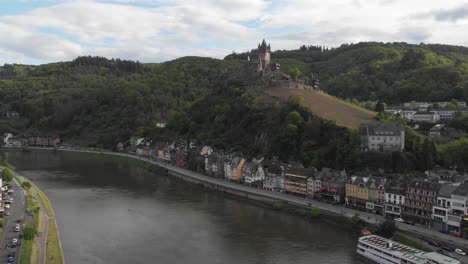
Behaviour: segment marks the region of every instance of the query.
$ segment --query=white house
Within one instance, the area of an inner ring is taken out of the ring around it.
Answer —
[[[440,119],[440,118],[439,114],[431,112],[416,112],[418,113],[414,113],[413,116],[412,121],[415,122],[420,122],[435,123],[439,121]]]
[[[395,122],[376,122],[371,122],[360,127],[361,147],[361,151],[403,151],[405,144],[405,130],[402,124]]]
[[[436,137],[440,137],[441,135],[441,133],[445,126],[445,124],[437,124],[433,126],[429,131],[429,137],[433,138]]]
[[[385,188],[384,210],[384,214],[389,217],[393,218],[397,218],[401,217],[402,206],[405,204],[405,194],[406,188],[398,182],[389,182]]]
[[[452,193],[454,192],[457,187],[458,186],[452,185],[443,185],[440,189],[437,196],[437,203],[433,205],[432,218],[435,222],[443,223],[445,227],[452,202],[451,197]]]
[[[440,119],[443,120],[449,120],[453,119],[457,110],[445,109],[439,109],[430,111],[431,112],[439,115]]]
[[[416,112],[417,111],[409,110],[405,110],[401,112],[402,115],[404,119],[408,121],[412,121],[413,120],[413,116]]]

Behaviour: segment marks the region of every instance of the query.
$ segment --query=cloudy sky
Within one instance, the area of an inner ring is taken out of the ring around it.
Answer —
[[[291,49],[303,44],[313,45],[337,46],[343,43],[353,43],[361,41],[405,42],[416,43],[441,43],[468,46],[468,4],[466,0],[289,0],[282,1],[266,0],[135,0],[69,1],[46,0],[0,0],[0,63],[17,63],[38,64],[72,59],[81,55],[95,55],[151,62],[160,62],[188,55],[207,56],[221,58],[233,51],[245,51],[254,47],[265,37],[271,44],[273,49]]]

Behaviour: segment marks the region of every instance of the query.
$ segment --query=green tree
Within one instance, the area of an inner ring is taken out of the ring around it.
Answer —
[[[36,231],[34,227],[29,225],[27,225],[23,230],[23,236],[25,240],[30,240],[34,239],[35,235],[36,235]]]
[[[31,182],[27,181],[24,181],[21,186],[26,189],[30,189],[32,186]]]
[[[395,232],[396,230],[396,226],[394,221],[392,220],[387,220],[380,224],[378,231],[378,234],[386,238],[391,238]]]
[[[385,111],[385,107],[384,103],[380,100],[379,100],[376,105],[375,110],[376,112],[381,113]]]
[[[290,75],[292,79],[293,77],[293,80],[297,81],[298,79],[302,74],[302,73],[299,68],[295,67],[290,70]]]
[[[296,111],[293,111],[289,113],[287,117],[287,123],[290,124],[294,125],[298,127],[302,126],[304,124],[304,120],[300,114]]]
[[[13,175],[9,168],[4,168],[3,172],[2,173],[2,180],[5,182],[9,182],[13,180]]]
[[[319,218],[321,214],[321,213],[319,208],[315,208],[311,209],[311,210],[310,214],[312,218]]]

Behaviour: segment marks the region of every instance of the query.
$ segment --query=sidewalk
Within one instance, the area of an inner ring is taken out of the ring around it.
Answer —
[[[49,218],[45,209],[45,207],[42,201],[39,196],[35,190],[31,190],[31,191],[40,205],[40,212],[43,218],[42,225],[42,227],[40,227],[40,231],[41,235],[35,237],[35,240],[38,244],[40,248],[39,253],[40,251],[39,262],[41,264],[46,264],[46,251],[47,239],[49,224]]]

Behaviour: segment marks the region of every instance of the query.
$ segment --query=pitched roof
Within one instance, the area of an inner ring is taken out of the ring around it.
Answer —
[[[410,187],[421,189],[436,191],[438,191],[439,190],[441,185],[437,183],[433,182],[423,181],[419,180],[415,180],[410,183]]]
[[[468,196],[468,182],[466,182],[457,187],[456,190],[452,193],[455,195],[464,196]]]
[[[360,129],[361,135],[375,135],[379,133],[377,132],[389,132],[392,134],[398,134],[403,131],[404,131],[404,127],[401,123],[395,122],[384,122],[374,121],[367,124],[361,125]]]
[[[442,185],[440,189],[439,188],[438,196],[440,197],[451,198],[451,194],[458,188],[458,186],[450,185],[445,184],[447,185]]]

